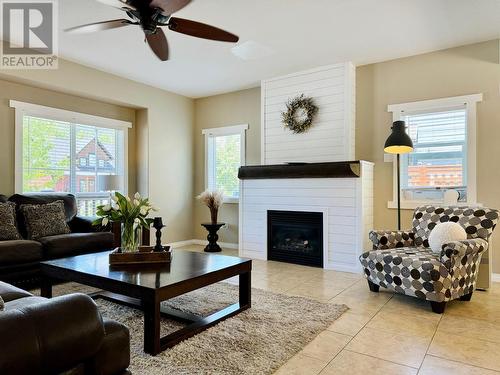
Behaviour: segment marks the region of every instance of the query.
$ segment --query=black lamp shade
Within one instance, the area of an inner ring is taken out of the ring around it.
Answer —
[[[392,132],[385,142],[384,151],[391,154],[401,154],[408,153],[413,151],[413,143],[410,137],[406,132],[406,126],[404,121],[395,121],[391,128]]]

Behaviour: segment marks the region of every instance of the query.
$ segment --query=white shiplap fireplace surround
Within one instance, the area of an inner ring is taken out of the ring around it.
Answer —
[[[354,160],[355,114],[355,67],[350,63],[343,63],[318,68],[268,80],[262,81],[262,122],[261,167],[253,166],[240,169],[240,175],[246,175],[240,181],[239,228],[239,256],[267,260],[267,211],[296,211],[319,212],[323,218],[323,268],[351,272],[360,272],[361,268],[357,259],[364,249],[369,249],[368,232],[373,226],[373,164],[365,161],[355,162],[345,162]],[[294,134],[283,127],[280,114],[288,100],[301,94],[312,97],[320,109],[312,126],[306,133]],[[285,164],[298,162],[312,163],[301,166]],[[337,164],[314,164],[333,162]]]

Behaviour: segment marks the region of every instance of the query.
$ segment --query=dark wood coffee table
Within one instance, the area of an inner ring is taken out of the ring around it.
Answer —
[[[61,281],[72,281],[104,290],[93,294],[92,298],[102,298],[136,308],[140,308],[144,313],[144,352],[154,355],[216,324],[221,321],[237,314],[251,306],[251,260],[229,256],[199,253],[180,250],[173,250],[172,261],[169,266],[115,268],[110,267],[108,259],[109,252],[96,253],[65,258],[41,263],[42,281],[41,296],[52,298],[52,285]],[[161,302],[232,277],[239,276],[239,301],[206,317],[202,317],[162,307]],[[160,319],[161,315],[188,323],[185,327],[164,337],[160,337]]]

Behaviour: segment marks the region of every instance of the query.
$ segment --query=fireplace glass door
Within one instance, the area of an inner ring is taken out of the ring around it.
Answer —
[[[272,260],[318,267],[323,267],[323,214],[319,212],[285,211],[268,211],[267,219],[268,231],[268,260]]]

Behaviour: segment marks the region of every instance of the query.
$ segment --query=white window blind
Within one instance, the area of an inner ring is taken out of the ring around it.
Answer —
[[[405,199],[416,200],[437,200],[442,199],[444,191],[451,188],[459,191],[461,201],[466,201],[467,187],[467,111],[465,106],[459,108],[446,110],[408,114],[401,117],[407,124],[408,132],[414,143],[414,151],[402,157],[402,188]]]
[[[96,206],[109,201],[109,193],[103,191],[100,187],[102,175],[117,175],[124,176],[125,157],[125,130],[108,128],[54,120],[49,118],[27,115],[22,115],[22,122],[22,188],[22,192],[66,192],[73,193],[77,197],[79,214],[86,216],[91,216],[95,214]],[[122,188],[124,182],[122,177]]]

